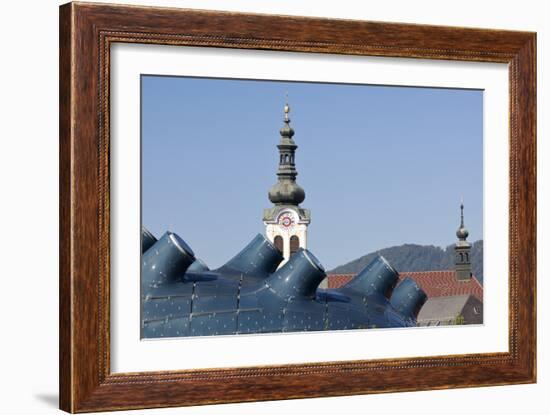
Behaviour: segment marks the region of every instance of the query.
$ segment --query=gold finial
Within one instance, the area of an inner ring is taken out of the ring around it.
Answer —
[[[288,116],[289,110],[290,112],[290,107],[288,103],[288,92],[285,92],[285,96],[286,102],[284,108],[285,117],[285,121],[287,121],[289,120]]]

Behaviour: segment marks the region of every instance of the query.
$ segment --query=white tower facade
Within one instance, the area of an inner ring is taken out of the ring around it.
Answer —
[[[277,147],[279,151],[279,164],[277,173],[278,181],[270,190],[268,196],[274,206],[264,210],[263,221],[266,227],[266,237],[280,250],[284,257],[281,266],[288,261],[289,257],[300,248],[307,249],[307,230],[310,223],[310,211],[299,206],[305,199],[305,192],[296,182],[297,172],[295,166],[295,152],[298,147],[293,140],[294,131],[290,126],[289,112],[290,108],[287,103],[284,108],[284,126],[280,129],[281,138]]]
[[[265,209],[268,216],[267,220],[264,216],[264,223],[266,226],[266,237],[282,252],[284,259],[281,266],[288,260],[290,256],[300,248],[307,249],[307,230],[310,222],[308,210],[297,208],[290,206],[278,208],[276,212],[272,212],[272,209]]]

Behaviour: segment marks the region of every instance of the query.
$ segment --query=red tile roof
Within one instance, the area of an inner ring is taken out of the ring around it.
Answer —
[[[334,289],[339,288],[343,285],[350,281],[355,275],[356,274],[327,274],[328,282],[328,288],[330,289]]]
[[[483,301],[483,287],[474,276],[468,281],[457,281],[454,270],[444,270],[442,271],[402,272],[398,273],[401,280],[408,276],[410,277],[422,288],[429,298],[436,297],[464,295],[469,294],[473,295],[481,301]],[[332,289],[340,287],[352,279],[356,274],[328,274],[328,288]]]

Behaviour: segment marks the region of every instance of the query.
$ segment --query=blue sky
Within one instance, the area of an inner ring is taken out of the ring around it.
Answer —
[[[179,234],[211,268],[219,266],[229,259],[258,233],[264,233],[262,218],[263,208],[272,207],[266,193],[276,181],[277,151],[286,91],[289,97],[291,125],[295,129],[297,181],[307,192],[302,207],[311,209],[312,220],[308,232],[308,247],[329,269],[375,250],[405,243],[445,246],[454,242],[459,220],[460,197],[464,196],[466,225],[472,241],[483,238],[483,92],[478,90],[215,79],[176,77],[142,76],[142,223],[157,236],[169,229]]]

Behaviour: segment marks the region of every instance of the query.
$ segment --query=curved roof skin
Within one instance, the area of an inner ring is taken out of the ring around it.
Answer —
[[[398,274],[382,256],[376,257],[361,273],[337,290],[323,290],[318,286],[327,275],[321,263],[309,250],[299,249],[281,268],[276,268],[283,259],[280,253],[263,235],[257,235],[242,251],[220,268],[211,271],[202,261],[196,259],[190,247],[174,233],[167,232],[147,248],[153,239],[149,237],[143,239],[141,298],[142,311],[141,332],[144,338],[221,335],[377,328],[416,326],[416,315],[427,297],[413,280],[396,286],[399,280]]]

